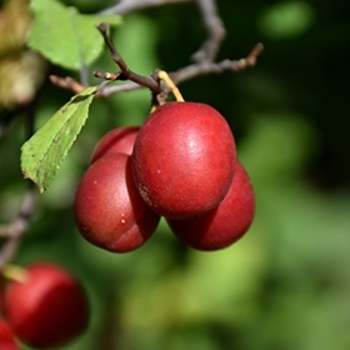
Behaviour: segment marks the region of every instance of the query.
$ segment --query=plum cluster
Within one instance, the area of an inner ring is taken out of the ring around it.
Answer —
[[[75,277],[65,269],[55,264],[44,262],[39,262],[20,269],[20,272],[16,271],[17,275],[7,283],[3,292],[1,308],[4,318],[0,320],[0,350],[20,350],[19,342],[40,349],[62,346],[69,343],[85,331],[89,322],[89,307],[87,298],[82,287]]]
[[[248,175],[236,155],[235,141],[228,123],[218,111],[206,104],[190,102],[169,102],[158,108],[152,113],[141,127],[129,126],[117,128],[109,132],[100,140],[93,153],[91,162],[78,187],[75,199],[75,215],[78,228],[84,238],[92,244],[112,252],[126,252],[134,250],[144,244],[155,231],[161,217],[164,217],[175,235],[184,242],[195,249],[209,251],[227,247],[239,239],[249,228],[254,217],[255,201],[253,189]]]

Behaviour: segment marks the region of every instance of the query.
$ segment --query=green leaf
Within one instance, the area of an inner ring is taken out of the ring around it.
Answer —
[[[81,15],[76,8],[63,6],[63,4],[55,0],[32,0],[31,5],[31,9],[34,15],[34,21],[29,35],[28,44],[31,48],[38,51],[53,63],[69,69],[79,70],[83,65],[89,65],[99,56],[103,49],[104,43],[102,36],[95,27],[102,22],[106,22],[112,25],[121,25],[121,17],[113,15]]]
[[[88,114],[89,107],[97,90],[97,87],[89,87],[74,97],[62,107],[22,146],[21,161],[21,167],[24,177],[30,179],[38,185],[41,193],[47,189],[68,152],[72,146],[86,121]]]

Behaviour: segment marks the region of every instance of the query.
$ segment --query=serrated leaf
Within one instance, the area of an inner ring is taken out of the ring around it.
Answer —
[[[97,90],[97,87],[89,87],[74,97],[54,114],[28,141],[23,144],[21,151],[21,167],[24,177],[32,180],[39,188],[41,193],[47,189],[54,177],[62,162],[75,141],[87,119],[89,107]]]
[[[106,22],[112,25],[121,25],[121,17],[114,15],[81,15],[76,8],[63,6],[63,4],[55,0],[32,0],[31,5],[31,9],[34,15],[33,24],[29,35],[28,44],[31,48],[38,51],[53,63],[69,69],[79,70],[83,65],[89,65],[97,58],[102,51],[104,46],[104,42],[102,36],[96,28],[99,23]]]

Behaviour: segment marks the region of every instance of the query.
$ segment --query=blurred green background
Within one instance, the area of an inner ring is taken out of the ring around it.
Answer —
[[[228,32],[218,58],[238,59],[245,56],[257,42],[263,42],[266,48],[255,68],[243,72],[198,77],[179,86],[186,100],[205,102],[217,108],[228,120],[236,138],[239,157],[250,174],[256,193],[257,208],[255,221],[246,236],[233,246],[219,252],[203,253],[188,248],[173,236],[164,222],[146,245],[134,252],[122,255],[108,253],[85,242],[76,229],[72,209],[75,189],[89,162],[92,149],[104,133],[117,126],[142,123],[150,109],[150,94],[146,91],[122,93],[93,103],[89,120],[49,190],[42,195],[32,224],[15,259],[20,264],[41,260],[58,262],[73,271],[86,286],[92,306],[92,318],[89,331],[64,350],[167,350],[189,349],[212,350],[223,349],[256,350],[350,350],[350,167],[350,120],[348,102],[350,75],[349,65],[350,59],[350,3],[346,1],[272,1],[252,0],[240,1],[220,0],[217,5]],[[113,31],[114,42],[131,69],[147,75],[157,67],[172,71],[189,64],[190,58],[207,36],[194,3],[157,8],[125,16],[123,26]],[[5,224],[14,216],[26,185],[19,168],[20,147],[24,140],[24,118],[16,118],[0,141],[0,221]],[[71,97],[71,93],[57,88],[46,82],[38,97],[37,128]],[[76,6],[84,13],[95,13],[113,3],[105,0],[66,0],[67,4]],[[90,70],[117,70],[106,51]],[[51,66],[50,72],[62,76],[76,74]],[[98,82],[91,77],[91,84]]]

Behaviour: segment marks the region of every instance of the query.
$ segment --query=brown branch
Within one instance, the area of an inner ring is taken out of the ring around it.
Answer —
[[[211,74],[219,74],[228,71],[233,71],[237,72],[252,67],[256,64],[257,59],[263,50],[263,45],[259,42],[245,58],[237,60],[231,60],[227,59],[217,63],[209,62],[196,63],[182,68],[177,71],[169,73],[170,76],[173,81],[178,84],[182,82],[193,78],[197,76]],[[122,84],[113,86],[109,86],[102,89],[96,94],[96,97],[108,97],[114,94],[121,92],[133,91],[145,87],[135,82],[127,82]],[[76,93],[80,92],[84,88],[71,78],[57,78],[56,81],[68,81],[68,83],[54,84],[56,85],[70,90]],[[106,73],[98,72],[98,76],[105,79],[104,75],[114,73]],[[77,86],[80,86],[79,91],[77,91]]]
[[[70,77],[59,77],[54,75],[50,75],[49,78],[52,84],[57,86],[61,88],[70,90],[76,94],[77,94],[84,90],[85,86],[81,84],[81,83]]]
[[[227,71],[240,71],[255,65],[258,56],[263,51],[263,45],[258,43],[247,57],[239,60],[231,60],[227,59],[217,63],[213,62],[216,56],[226,32],[222,21],[218,13],[215,0],[191,0],[196,2],[200,9],[203,19],[204,24],[209,32],[209,38],[205,41],[201,47],[193,56],[196,63],[183,68],[169,74],[172,80],[177,83],[193,78],[199,75],[209,74],[213,73],[217,74]],[[108,25],[102,22],[97,28],[101,33],[114,61],[119,67],[121,71],[116,73],[94,72],[95,76],[109,81],[122,80],[131,80],[128,82],[120,85],[104,87],[99,90],[95,97],[106,97],[119,92],[130,91],[146,87],[153,91],[154,94],[158,94],[162,91],[162,87],[157,76],[157,70],[152,76],[142,76],[131,71],[115,47],[108,33]],[[114,7],[109,9],[111,13],[124,6],[125,11],[129,11],[152,6],[158,6],[169,2],[163,0],[124,0]],[[71,78],[62,78],[51,76],[50,79],[56,85],[70,90],[77,93],[83,90],[85,86]],[[188,1],[175,1],[173,2],[188,2]]]
[[[200,75],[213,74],[213,73],[218,74],[222,73],[226,71],[233,71],[237,72],[255,66],[257,58],[263,50],[263,45],[259,42],[253,49],[246,58],[241,59],[237,60],[232,60],[226,59],[222,61],[217,63],[211,62],[206,62],[198,63],[190,65],[170,74],[171,77],[175,83],[179,83],[193,78]]]
[[[74,94],[78,94],[87,87],[82,85],[79,82],[70,77],[64,77],[64,78],[52,75],[51,74],[50,79],[51,83],[58,87],[72,91]],[[114,86],[109,88],[104,88],[99,91],[95,94],[95,97],[104,97],[104,98],[119,92],[130,91],[143,88],[144,87],[133,82],[128,82],[123,84]],[[103,74],[109,74],[107,73],[101,73],[96,75],[96,76],[104,79]]]
[[[213,62],[216,57],[220,47],[223,40],[226,35],[226,31],[223,22],[219,16],[218,11],[215,0],[195,0],[198,6],[201,13],[204,24],[208,32],[209,36],[207,40],[203,43],[198,51],[192,55],[192,59],[196,62],[205,62],[203,61]]]
[[[145,87],[143,86],[133,82],[127,82],[119,85],[109,86],[102,89],[96,94],[96,97],[101,97],[105,98],[115,94],[117,93],[124,92],[132,91],[142,89]]]
[[[228,71],[233,71],[237,72],[254,66],[258,57],[263,50],[263,45],[259,42],[245,58],[237,60],[231,60],[227,59],[217,63],[211,62],[196,63],[178,70],[179,71],[168,73],[173,81],[178,84],[185,81],[201,75],[214,74],[219,74]],[[144,87],[132,82],[128,82],[120,85],[106,87],[99,92],[99,96],[103,97],[107,97],[113,94],[126,91],[130,91],[142,88]]]
[[[94,74],[95,77],[103,79],[107,81],[125,80],[126,80],[122,72],[118,72],[114,73],[107,72],[95,71]]]
[[[172,4],[183,3],[188,3],[194,0],[122,0],[117,4],[100,12],[100,14],[115,14],[124,15],[128,13],[149,8]]]
[[[154,92],[159,92],[159,83],[150,76],[142,76],[130,70],[115,47],[110,37],[107,32],[108,30],[108,26],[106,23],[102,23],[97,27],[103,37],[105,42],[111,54],[114,61],[119,67],[125,79],[130,80],[140,85],[147,87]]]
[[[208,39],[204,42],[200,48],[192,57],[195,62],[208,61],[214,61],[222,41],[226,35],[226,31],[223,23],[218,13],[216,2],[215,0],[122,0],[117,4],[100,12],[100,14],[115,14],[124,15],[128,13],[138,11],[143,9],[165,5],[184,3],[196,2],[200,10],[204,24],[209,34]]]
[[[246,57],[238,60],[231,60],[227,59],[217,63],[211,62],[201,62],[190,65],[180,69],[177,71],[169,73],[170,76],[173,81],[178,84],[182,82],[193,78],[197,76],[211,74],[219,74],[228,71],[233,71],[237,72],[255,66],[258,57],[264,49],[263,44],[258,43]],[[96,94],[96,97],[108,97],[116,93],[136,90],[146,87],[131,81],[118,85],[105,87]],[[72,78],[61,78],[54,76],[49,77],[54,84],[62,88],[68,89],[76,93],[81,92],[85,87],[83,86]],[[120,73],[111,73],[95,72],[95,76],[108,80],[118,80]],[[156,79],[152,78],[156,83]]]

